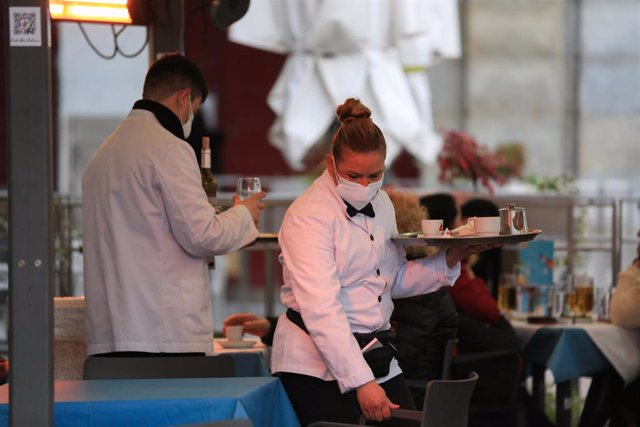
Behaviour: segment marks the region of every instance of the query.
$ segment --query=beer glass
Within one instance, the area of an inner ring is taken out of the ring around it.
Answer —
[[[517,309],[516,279],[515,274],[502,274],[500,277],[498,300],[498,304],[501,312],[507,315],[513,315]]]
[[[593,278],[588,276],[583,275],[581,276],[576,276],[575,281],[575,315],[582,317],[589,315],[593,309],[594,301],[594,295]]]

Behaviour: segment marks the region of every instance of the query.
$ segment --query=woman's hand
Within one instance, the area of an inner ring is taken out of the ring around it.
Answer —
[[[223,333],[225,333],[225,329],[227,326],[240,325],[244,325],[244,332],[260,337],[264,337],[269,333],[271,325],[269,320],[263,317],[250,313],[239,313],[230,316],[225,319],[223,325]]]
[[[446,253],[446,263],[449,268],[453,268],[457,263],[473,254],[477,254],[484,251],[497,248],[501,246],[500,244],[486,244],[484,245],[478,245],[456,246],[448,249]]]
[[[391,402],[387,397],[384,389],[373,380],[358,387],[356,392],[358,401],[361,409],[364,415],[368,420],[383,421],[391,417],[391,408],[396,409],[400,406]]]

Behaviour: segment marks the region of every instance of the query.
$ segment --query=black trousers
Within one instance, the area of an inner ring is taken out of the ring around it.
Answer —
[[[358,424],[361,415],[362,415],[355,390],[342,394],[339,389],[337,381],[325,381],[311,376],[289,373],[279,373],[278,375],[286,391],[301,424],[304,427],[315,421],[326,421]],[[411,394],[403,376],[399,375],[379,385],[385,390],[389,400],[404,409],[416,409]],[[410,423],[402,423],[395,422],[375,423],[368,422],[368,425],[391,426],[408,425],[412,426],[420,424]]]

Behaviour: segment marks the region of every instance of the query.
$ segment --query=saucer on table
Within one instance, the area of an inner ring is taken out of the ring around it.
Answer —
[[[234,341],[224,340],[220,340],[222,341],[218,341],[223,348],[238,349],[244,349],[251,348],[257,344],[257,341],[250,340]]]

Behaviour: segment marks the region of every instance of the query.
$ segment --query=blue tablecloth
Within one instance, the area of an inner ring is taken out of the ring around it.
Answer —
[[[299,427],[299,423],[280,381],[276,378],[247,378],[166,379],[134,380],[59,381],[55,383],[55,402],[54,413],[56,426],[173,426],[229,419],[249,418],[255,427]],[[8,426],[8,406],[9,384],[0,387],[0,425]]]
[[[261,353],[224,353],[225,355],[229,355],[234,359],[235,367],[235,377],[270,377],[271,374]]]
[[[543,327],[538,329],[522,351],[527,360],[547,367],[553,373],[555,381],[558,383],[584,376],[590,376],[596,373],[612,368],[611,364],[595,345],[589,336],[582,328],[551,328]]]

